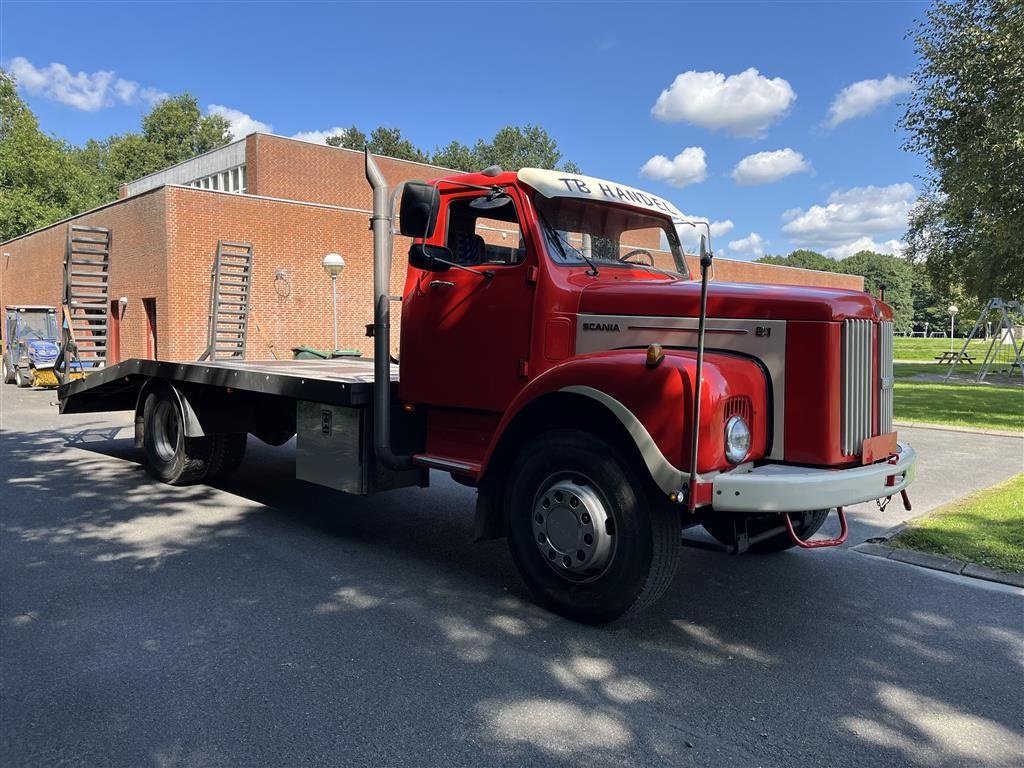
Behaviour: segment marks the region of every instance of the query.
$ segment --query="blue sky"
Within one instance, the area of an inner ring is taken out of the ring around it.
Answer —
[[[73,143],[138,129],[140,119],[160,93],[192,92],[205,110],[222,111],[243,131],[260,124],[283,136],[357,125],[366,132],[380,124],[399,127],[416,144],[429,150],[456,138],[468,144],[510,123],[543,125],[585,173],[645,188],[673,200],[685,213],[713,221],[718,255],[744,259],[806,246],[839,258],[863,247],[898,253],[910,205],[921,187],[924,162],[900,149],[902,135],[896,128],[916,58],[906,33],[926,11],[927,3],[457,3],[57,3],[4,1],[0,6],[0,63],[20,74],[22,93],[46,130]]]

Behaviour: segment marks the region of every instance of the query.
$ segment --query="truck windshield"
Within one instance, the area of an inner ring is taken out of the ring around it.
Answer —
[[[57,339],[57,334],[55,315],[49,312],[26,312],[18,312],[17,327],[17,337],[22,340],[45,339]]]
[[[599,270],[606,267],[641,267],[673,277],[687,278],[689,274],[677,233],[670,219],[622,206],[568,197],[546,197],[538,193],[534,197],[534,204],[541,218],[549,257],[558,264],[593,266]]]

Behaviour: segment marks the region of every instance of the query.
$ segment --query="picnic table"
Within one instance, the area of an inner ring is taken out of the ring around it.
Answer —
[[[947,351],[935,357],[937,364],[948,364],[956,362],[960,362],[973,363],[975,360],[975,356],[971,355],[967,352],[955,351]]]

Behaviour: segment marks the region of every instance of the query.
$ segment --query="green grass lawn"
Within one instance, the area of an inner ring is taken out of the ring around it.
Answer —
[[[946,338],[929,338],[895,337],[894,342],[894,360],[918,360],[927,361],[950,350],[950,340]],[[968,348],[968,353],[979,355],[979,360],[984,357],[989,341],[975,339],[971,342]],[[956,352],[963,348],[964,339],[960,338],[953,338],[953,348]]]
[[[1024,573],[1024,474],[1020,474],[1003,483],[936,511],[920,519],[911,522],[908,528],[889,542],[892,546],[935,553],[1005,571]]]
[[[906,381],[897,377],[894,393],[894,415],[897,421],[920,422],[998,429],[1024,432],[1024,387]]]

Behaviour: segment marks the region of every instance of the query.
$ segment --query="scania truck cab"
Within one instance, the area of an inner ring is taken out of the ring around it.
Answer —
[[[820,288],[734,284],[708,280],[713,261],[705,231],[693,275],[682,244],[707,226],[687,220],[673,204],[655,195],[609,181],[552,170],[490,170],[390,188],[368,152],[365,169],[374,194],[374,361],[163,363],[127,361],[61,387],[65,412],[135,408],[137,435],[152,473],[168,482],[195,482],[223,470],[224,447],[248,431],[274,443],[297,433],[297,476],[358,494],[427,482],[428,470],[440,471],[477,490],[476,539],[507,537],[512,557],[534,598],[553,611],[586,622],[606,622],[648,606],[671,586],[687,528],[701,526],[725,549],[735,553],[837,545],[846,538],[845,506],[902,495],[914,476],[916,455],[893,431],[892,312],[867,293]],[[402,296],[390,296],[393,249],[408,266]],[[398,302],[402,316],[396,366],[392,363],[391,307]],[[842,533],[830,539],[811,538],[835,509]]]

